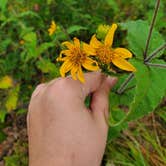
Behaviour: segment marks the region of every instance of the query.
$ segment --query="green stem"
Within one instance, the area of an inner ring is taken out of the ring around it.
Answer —
[[[118,122],[114,124],[110,123],[110,120],[109,122],[109,126],[112,127],[116,127],[122,124],[123,123],[128,121],[128,117],[131,116],[129,115],[133,113],[134,109],[133,110],[129,110],[124,118],[123,118]]]
[[[125,89],[130,81],[133,79],[134,75],[132,72],[130,75],[129,73],[129,75],[126,79],[121,85],[119,89],[117,91],[118,94],[122,94]]]
[[[152,33],[152,31],[154,27],[154,25],[158,11],[160,2],[160,0],[157,0],[156,3],[154,12],[152,20],[149,31],[148,37],[146,43],[144,54],[144,61],[146,59],[147,55],[147,53],[150,41]]]
[[[153,52],[152,53],[152,54],[145,59],[145,62],[148,62],[156,56],[157,54],[158,53],[162,50],[166,48],[166,43],[165,43],[159,47]]]

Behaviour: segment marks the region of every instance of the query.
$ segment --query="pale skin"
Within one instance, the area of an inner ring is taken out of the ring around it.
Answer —
[[[73,80],[71,77],[59,78],[45,84],[40,84],[33,93],[31,99],[27,118],[28,126],[29,148],[29,166],[100,166],[105,149],[108,129],[107,119],[108,117],[108,95],[111,88],[113,87],[117,80],[116,78],[107,77],[99,72],[84,73],[85,79],[85,83],[83,84],[78,81]],[[90,93],[92,97],[89,109],[85,107],[84,101]]]

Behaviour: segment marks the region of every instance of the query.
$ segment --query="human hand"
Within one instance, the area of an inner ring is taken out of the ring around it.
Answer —
[[[34,166],[99,166],[103,156],[106,144],[108,126],[106,120],[108,117],[108,95],[110,90],[116,82],[116,78],[107,77],[98,72],[85,73],[85,82],[83,85],[78,81],[72,80],[72,77],[60,78],[56,79],[48,83],[39,85],[33,93],[31,98],[27,120],[28,124],[29,148],[29,166]],[[90,93],[92,97],[89,109],[84,104],[85,99]]]

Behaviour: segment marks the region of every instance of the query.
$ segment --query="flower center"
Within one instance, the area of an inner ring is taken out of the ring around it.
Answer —
[[[72,55],[70,61],[75,65],[79,65],[83,63],[86,59],[86,53],[82,50],[80,48],[76,48],[76,46],[72,51]]]
[[[105,64],[109,64],[112,60],[113,54],[113,50],[107,46],[105,46],[105,45],[97,49],[97,54],[99,58],[100,61]]]

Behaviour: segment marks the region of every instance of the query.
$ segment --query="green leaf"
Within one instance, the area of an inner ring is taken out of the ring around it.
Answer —
[[[6,39],[2,41],[1,40],[0,48],[0,52],[6,52],[8,45],[13,41],[9,38]]]
[[[135,97],[131,105],[130,110],[131,111],[127,119],[128,120],[134,120],[139,118],[153,111],[158,105],[160,103],[166,92],[166,84],[165,69],[160,68],[148,67],[150,68],[145,69],[145,67],[137,62],[135,64],[138,70],[138,74],[135,75],[137,80],[136,91]]]
[[[73,34],[71,33],[82,30],[86,30],[87,28],[82,26],[76,25],[72,25],[74,26],[70,26],[67,30],[67,33],[69,34]]]
[[[28,33],[23,36],[23,40],[25,41],[25,44],[24,44],[27,50],[27,55],[25,61],[26,62],[31,59],[34,58],[36,58],[38,55],[36,47],[38,46],[36,46],[37,44],[37,38],[36,33],[32,32],[30,32]]]
[[[7,113],[5,110],[0,110],[0,123],[4,123],[5,122],[5,118]]]
[[[16,87],[10,90],[6,101],[5,106],[8,112],[12,111],[12,110],[16,109],[17,105],[18,98],[19,96],[20,87],[18,84]]]
[[[7,89],[13,86],[13,79],[9,76],[7,75],[1,78],[0,79],[0,89]]]
[[[59,74],[59,70],[56,65],[49,60],[50,59],[43,59],[45,58],[41,59],[36,63],[38,69],[39,69],[44,73],[57,73],[58,72]]]
[[[36,46],[37,42],[37,38],[36,33],[32,32],[30,32],[26,34],[23,36],[23,38],[25,41],[26,42],[31,43],[31,45]]]
[[[37,49],[37,54],[39,55],[45,51],[49,48],[54,46],[56,44],[52,43],[42,43]]]
[[[6,9],[6,5],[7,7],[8,0],[0,0],[0,8],[2,11],[3,13]]]
[[[119,10],[120,10],[118,5],[116,1],[114,0],[107,0],[107,2],[115,12],[119,12]]]
[[[134,61],[134,65],[136,66],[137,70],[137,72],[135,72],[136,82],[137,80],[136,85],[136,89],[134,99],[132,103],[130,108],[131,110],[135,110],[135,109],[142,100],[147,93],[149,88],[150,83],[149,72],[148,68],[140,61]]]
[[[136,21],[129,21],[125,23],[121,23],[120,25],[122,28],[123,29],[127,30],[127,40],[129,44],[129,47],[134,54],[139,58],[143,59],[143,52],[144,52],[147,39],[149,31],[149,25],[147,21],[138,20]],[[159,32],[154,29],[153,30],[152,35],[150,41],[148,52],[148,55],[154,51],[157,48],[163,44],[164,44],[164,40],[162,36]],[[163,51],[162,50],[159,54],[158,52],[158,56],[162,55]]]

